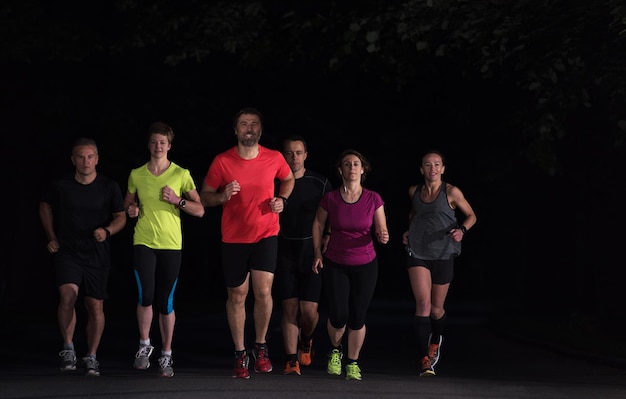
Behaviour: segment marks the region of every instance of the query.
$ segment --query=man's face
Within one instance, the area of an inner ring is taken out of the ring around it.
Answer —
[[[253,146],[258,143],[262,133],[262,128],[260,120],[258,116],[253,114],[242,114],[239,118],[236,125],[235,133],[240,143],[245,146]]]
[[[74,149],[71,159],[76,168],[77,173],[86,176],[95,173],[96,167],[98,163],[98,155],[95,148],[90,145],[85,145],[83,146],[79,146]]]
[[[307,153],[304,148],[304,145],[302,141],[290,141],[285,144],[283,151],[283,155],[285,158],[291,169],[294,174],[304,168],[304,162],[307,157]]]

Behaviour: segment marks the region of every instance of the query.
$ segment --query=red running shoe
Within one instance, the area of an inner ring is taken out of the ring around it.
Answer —
[[[241,355],[235,354],[235,361],[232,378],[250,379],[250,376],[248,368],[249,362],[249,358],[246,352],[244,350]]]
[[[254,368],[257,373],[270,373],[273,369],[268,353],[268,348],[266,344],[255,344],[255,348],[253,352],[253,355],[255,359],[255,364]]]

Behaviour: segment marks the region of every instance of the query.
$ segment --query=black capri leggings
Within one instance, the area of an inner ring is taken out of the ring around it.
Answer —
[[[335,328],[341,328],[347,325],[350,330],[359,330],[364,326],[367,312],[376,287],[378,272],[378,264],[376,258],[370,262],[363,265],[349,266],[337,264],[324,258],[323,285],[329,311],[329,322]]]
[[[134,252],[134,272],[138,289],[138,301],[141,306],[152,306],[154,301],[160,314],[170,314],[174,309],[174,294],[177,282],[181,264],[182,254],[181,250],[160,250],[152,249],[142,245],[135,245],[133,250]]]

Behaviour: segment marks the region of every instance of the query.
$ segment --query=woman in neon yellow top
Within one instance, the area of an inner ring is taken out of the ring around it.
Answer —
[[[162,122],[155,122],[148,129],[148,148],[150,152],[150,159],[146,164],[131,171],[128,181],[128,189],[124,204],[126,211],[131,218],[138,217],[134,232],[133,245],[133,256],[134,272],[138,289],[137,317],[140,337],[139,349],[135,356],[134,367],[141,370],[147,369],[150,365],[150,356],[154,348],[150,341],[150,329],[153,318],[153,301],[159,313],[159,324],[162,342],[161,356],[158,360],[160,377],[173,377],[172,342],[175,320],[173,300],[181,264],[182,248],[182,240],[181,211],[197,217],[204,216],[204,208],[189,170],[181,167],[167,159],[174,135],[171,127]]]

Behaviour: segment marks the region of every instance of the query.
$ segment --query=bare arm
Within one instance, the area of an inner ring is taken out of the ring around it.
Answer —
[[[181,193],[181,197],[170,187],[167,185],[161,189],[161,199],[164,201],[193,216],[200,217],[204,216],[204,207],[200,201],[200,197],[196,189],[191,190],[186,193]],[[184,207],[180,205],[183,199],[182,195],[186,196]]]
[[[284,179],[280,181],[278,193],[278,197],[283,197],[288,198],[291,194],[295,185],[295,179],[293,173],[290,171],[289,175]]]
[[[320,269],[323,268],[322,242],[323,240],[323,230],[326,224],[328,213],[322,207],[318,207],[315,218],[313,222],[312,229],[312,236],[314,251],[314,258],[313,262],[312,269],[315,273],[319,273]]]
[[[110,224],[106,227],[109,231],[111,235],[117,234],[118,233],[125,227],[126,223],[126,216],[125,212],[121,211],[123,212],[117,212],[112,214],[112,220]]]
[[[279,188],[277,196],[272,198],[270,201],[270,207],[274,213],[279,213],[284,210],[285,202],[283,199],[288,199],[292,192],[295,185],[295,179],[293,173],[290,171],[288,176],[284,179],[280,181]]]
[[[418,185],[414,185],[409,187],[408,194],[411,201],[416,194],[417,186]],[[408,220],[408,224],[409,226],[414,216],[414,209],[411,202]],[[408,230],[403,233],[402,240],[403,245],[408,245]]]
[[[111,236],[117,233],[123,229],[126,223],[126,214],[124,211],[112,213],[112,219],[110,224],[106,226],[102,226],[97,228],[93,231],[93,236],[97,242],[103,242]]]
[[[453,209],[457,209],[465,216],[462,225],[457,229],[452,229],[450,233],[455,241],[461,241],[465,233],[463,230],[468,231],[475,225],[477,218],[471,206],[464,196],[461,190],[457,187],[449,184],[447,188],[448,194],[448,198],[450,205]]]
[[[47,248],[50,253],[54,253],[57,252],[60,246],[57,240],[56,234],[54,230],[54,219],[53,215],[52,208],[49,203],[42,201],[39,207],[39,213],[42,225],[47,238]]]
[[[227,184],[221,192],[218,192],[216,188],[204,184],[201,190],[200,195],[201,202],[203,206],[208,207],[212,207],[220,205],[230,200],[231,197],[238,194],[241,188],[237,180],[233,180],[233,181]]]
[[[128,214],[129,217],[133,218],[137,217],[139,213],[139,209],[138,205],[136,201],[136,194],[134,193],[127,192],[124,201],[124,208]]]
[[[380,243],[385,244],[389,241],[389,236],[386,219],[386,215],[384,210],[384,206],[379,206],[381,207],[377,208],[374,214],[374,226],[375,234],[377,238]]]
[[[181,208],[183,211],[193,216],[199,217],[203,217],[205,210],[204,206],[201,201],[198,191],[195,189],[184,194],[186,198],[186,204],[184,208]]]

